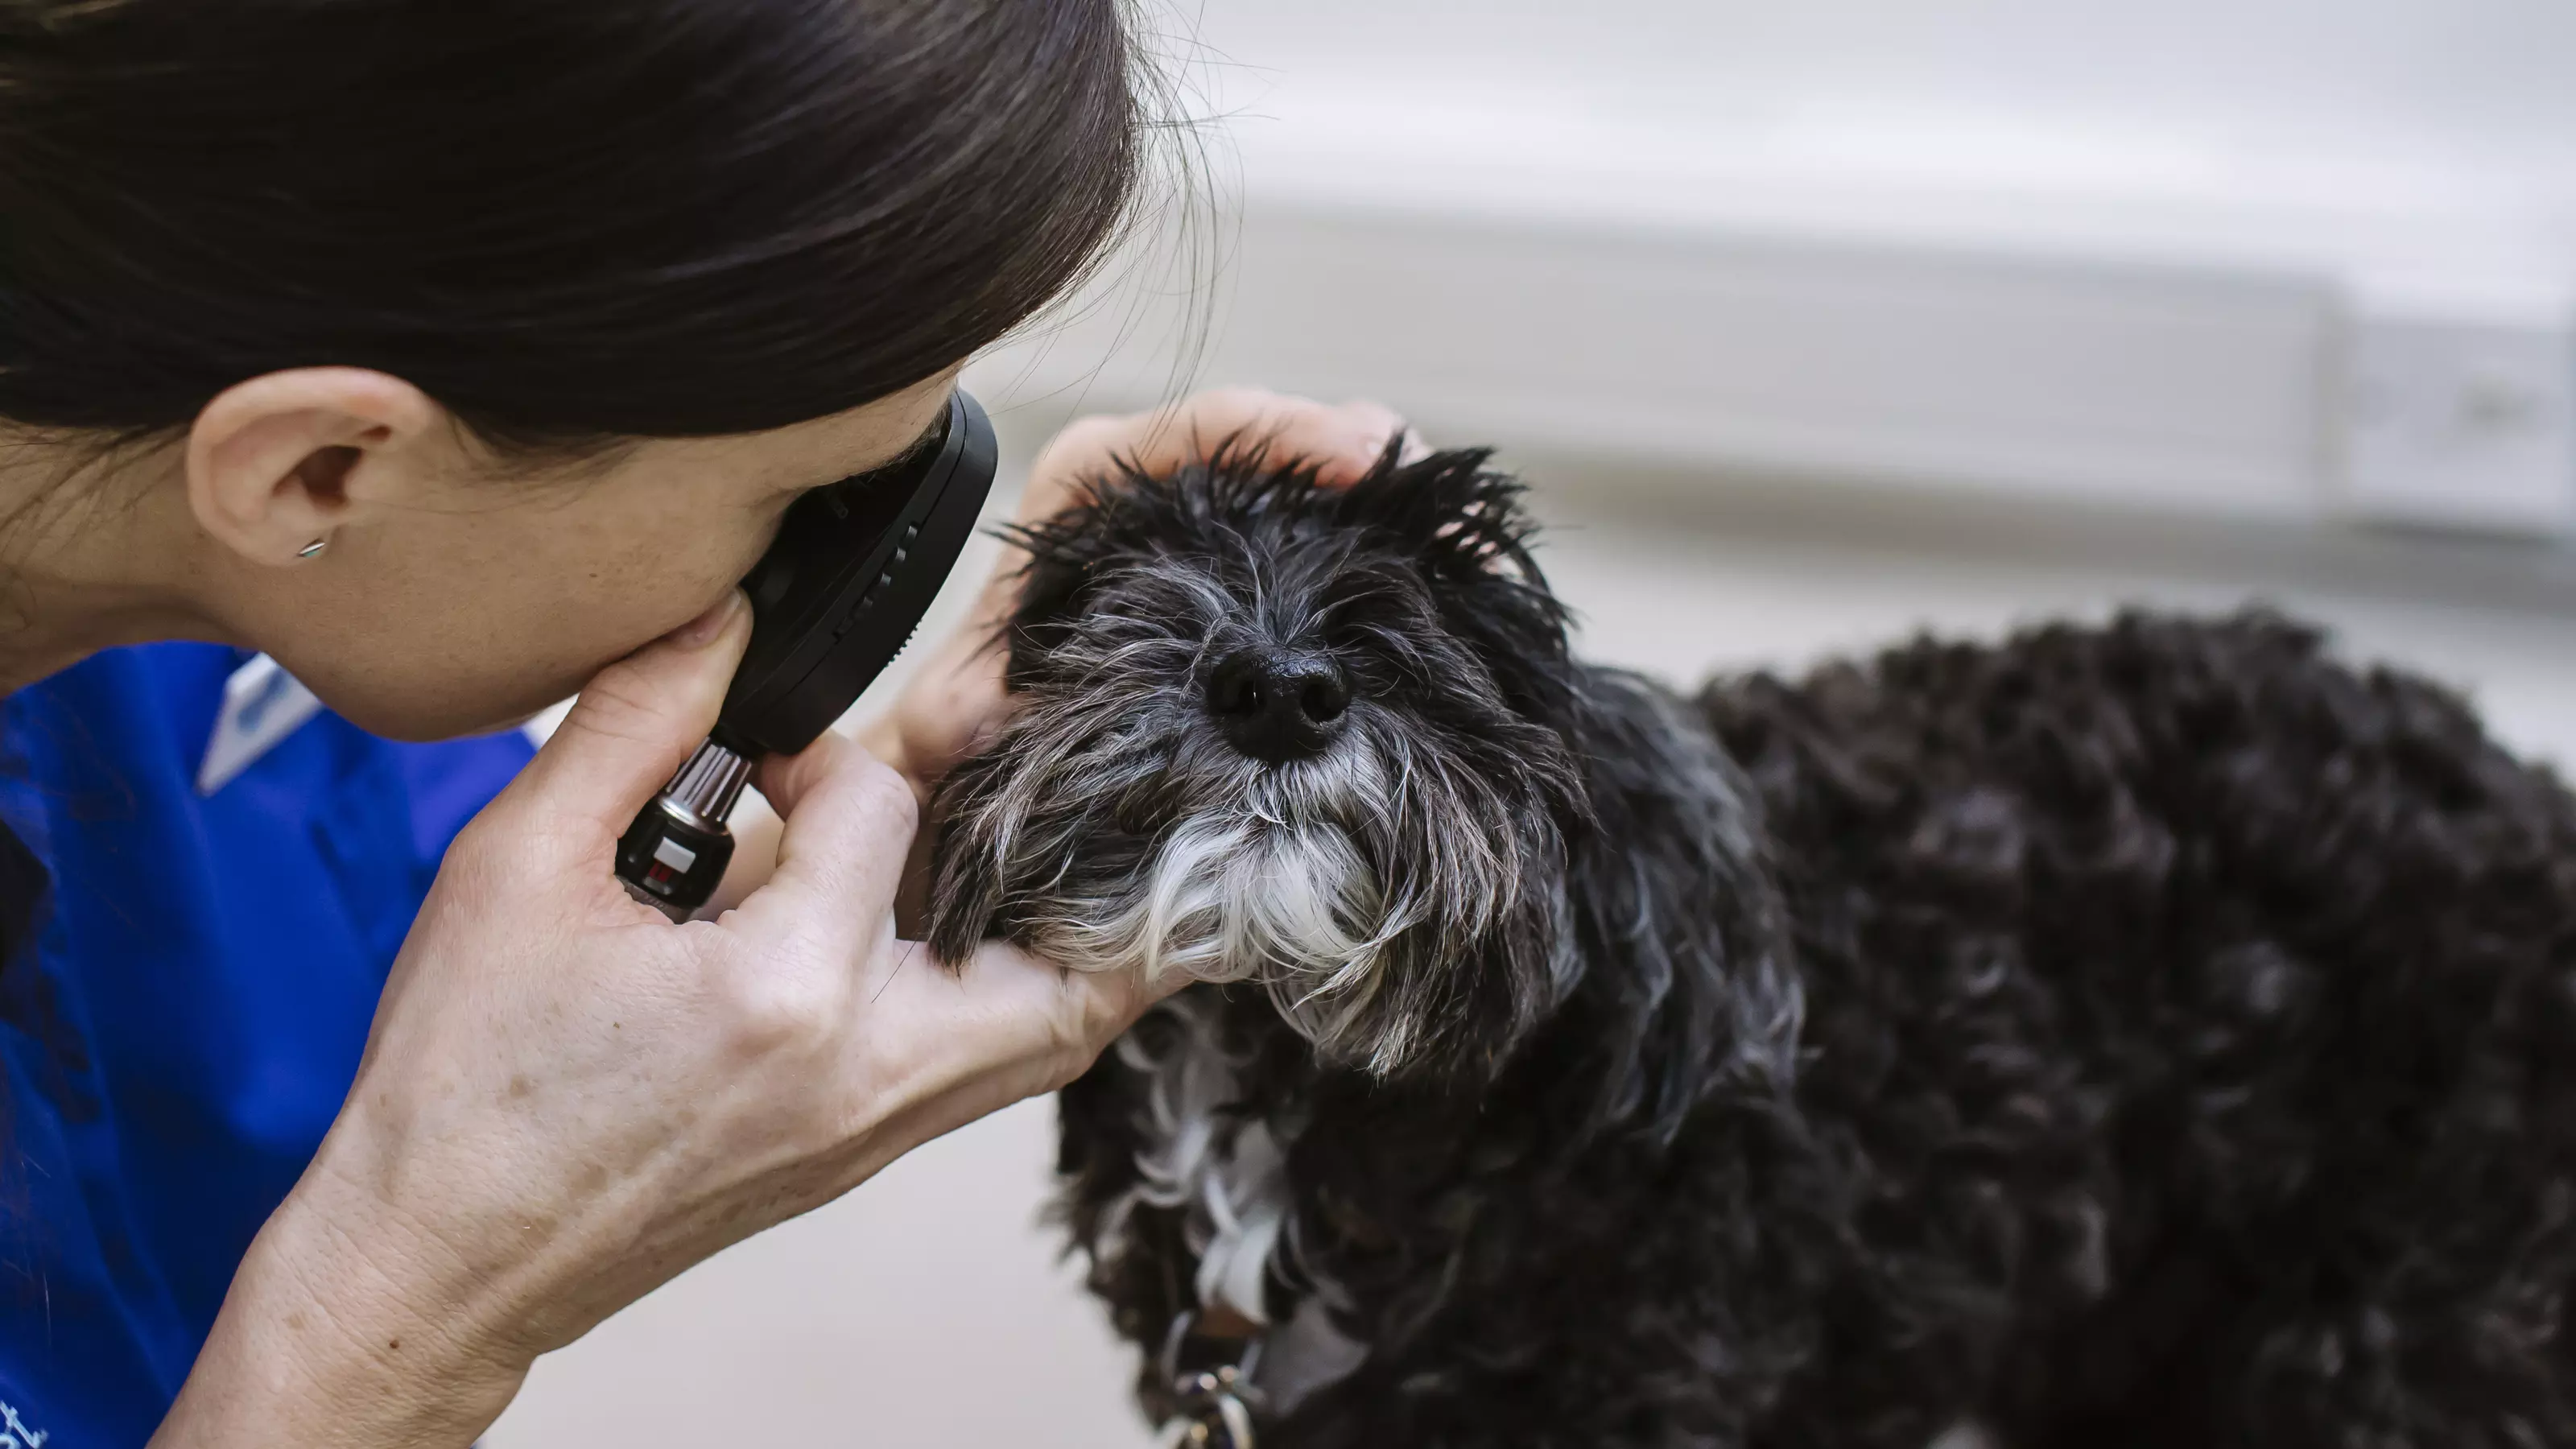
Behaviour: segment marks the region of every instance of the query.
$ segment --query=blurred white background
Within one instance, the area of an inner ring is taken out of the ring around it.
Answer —
[[[2554,0],[1372,0],[1210,0],[1196,12],[1150,11],[1159,52],[1222,120],[1207,132],[1220,269],[1197,291],[1173,246],[1143,247],[1082,309],[977,367],[1017,458],[1077,408],[1142,406],[1200,379],[1385,399],[1442,442],[1497,442],[1539,488],[1552,577],[1583,615],[1586,651],[1686,680],[1714,668],[1783,667],[1930,627],[1975,633],[2133,602],[2216,608],[2267,599],[2334,625],[2354,656],[2403,662],[2472,691],[2506,739],[2552,761],[2576,760],[2576,186],[2576,7]],[[1125,1403],[1130,1368],[1040,1228],[1052,1114],[1038,1102],[936,1143],[838,1205],[706,1264],[541,1367],[490,1441],[498,1449],[889,1442],[1137,1447],[1148,1440]]]

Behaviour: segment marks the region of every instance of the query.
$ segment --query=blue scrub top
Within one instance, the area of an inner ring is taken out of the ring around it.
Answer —
[[[229,677],[254,656],[214,645],[168,644],[106,652],[7,699],[0,718],[0,818],[51,876],[31,945],[0,964],[0,1372],[0,1449],[126,1449],[146,1443],[190,1368],[247,1244],[307,1164],[350,1085],[385,976],[451,837],[524,764],[532,748],[521,734],[426,746],[382,742],[325,711],[295,728],[208,796],[197,785]]]

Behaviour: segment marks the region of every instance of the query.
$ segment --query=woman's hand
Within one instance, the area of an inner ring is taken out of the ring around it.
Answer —
[[[1067,1082],[1149,1002],[1143,986],[1124,976],[1069,975],[995,945],[952,974],[895,933],[890,906],[915,826],[915,795],[895,772],[836,736],[766,770],[760,783],[786,819],[775,875],[721,920],[676,926],[629,898],[610,873],[617,835],[710,727],[749,630],[738,595],[704,619],[603,672],[529,769],[458,838],[393,969],[354,1088],[313,1164],[251,1248],[196,1368],[154,1445],[467,1446],[511,1399],[531,1362],[725,1245],[834,1199],[910,1148],[1011,1102]]]
[[[1274,459],[1310,459],[1327,483],[1346,484],[1362,476],[1407,428],[1401,416],[1369,401],[1334,405],[1247,388],[1201,392],[1174,406],[1146,413],[1083,418],[1062,429],[1034,463],[1016,514],[1020,523],[1040,522],[1067,506],[1079,486],[1131,462],[1150,474],[1171,471],[1204,459],[1220,442],[1261,439]],[[988,582],[973,618],[929,659],[887,713],[860,730],[868,749],[906,776],[924,802],[939,778],[1000,724],[1005,708],[1000,630],[1015,603],[1018,572],[1025,560],[1012,549]]]

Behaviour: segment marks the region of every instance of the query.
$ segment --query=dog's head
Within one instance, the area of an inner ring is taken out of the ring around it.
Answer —
[[[1002,936],[1075,970],[1129,968],[1259,986],[1327,1058],[1382,1074],[1492,1068],[1570,985],[1564,918],[1567,838],[1587,819],[1569,723],[1576,702],[1563,612],[1530,560],[1518,486],[1466,451],[1399,467],[1391,456],[1352,487],[1319,486],[1311,469],[1232,450],[1171,478],[1127,475],[1095,483],[1073,509],[1022,537],[1032,557],[1008,640],[1016,713],[987,749],[943,784],[930,940],[942,957],[957,960],[981,937]]]

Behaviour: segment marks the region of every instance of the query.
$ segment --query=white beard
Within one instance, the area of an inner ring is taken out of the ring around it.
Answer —
[[[1168,833],[1139,879],[1109,899],[1070,895],[1047,898],[1025,923],[1034,952],[1073,970],[1142,970],[1150,980],[1179,975],[1206,982],[1255,981],[1269,990],[1284,1017],[1328,1052],[1352,1044],[1376,990],[1387,946],[1421,916],[1416,901],[1393,901],[1343,822],[1380,814],[1392,807],[1386,773],[1372,751],[1347,749],[1295,771],[1263,779],[1245,806],[1193,816]],[[1381,1069],[1400,1061],[1417,1045],[1413,1021],[1401,1020],[1366,1043],[1369,1065]]]

